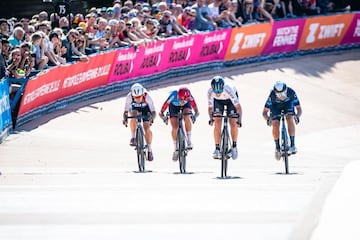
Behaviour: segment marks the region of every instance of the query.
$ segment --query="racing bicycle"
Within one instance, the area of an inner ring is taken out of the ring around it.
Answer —
[[[285,173],[288,174],[289,174],[289,157],[291,154],[290,152],[289,137],[286,124],[285,122],[286,116],[290,115],[294,115],[294,113],[290,112],[291,113],[286,113],[282,110],[280,114],[271,116],[271,121],[275,119],[280,118],[280,154],[282,159],[283,159],[285,166]]]
[[[232,147],[228,127],[229,118],[238,118],[239,114],[228,114],[226,105],[224,105],[224,111],[223,115],[219,115],[212,113],[212,117],[215,118],[223,118],[223,122],[224,122],[222,131],[221,132],[220,146],[221,164],[221,178],[227,178],[228,160],[229,159],[231,158],[232,154]],[[210,120],[210,122],[212,121],[214,120]]]
[[[189,149],[187,149],[186,144],[186,137],[183,125],[183,117],[189,114],[191,118],[193,123],[195,122],[195,118],[192,112],[183,113],[183,108],[180,108],[179,112],[177,113],[178,123],[178,127],[176,141],[176,149],[178,152],[179,169],[181,174],[185,174],[186,172],[186,159],[188,152]],[[169,117],[171,117],[169,111],[166,115],[166,122]]]
[[[127,121],[127,119],[132,118],[137,119],[137,124],[135,132],[135,141],[136,145],[135,148],[137,155],[137,160],[138,164],[139,172],[145,172],[145,162],[147,151],[147,146],[145,142],[145,138],[144,131],[142,124],[144,117],[141,112],[137,112],[137,114],[130,116],[125,116],[125,121]]]

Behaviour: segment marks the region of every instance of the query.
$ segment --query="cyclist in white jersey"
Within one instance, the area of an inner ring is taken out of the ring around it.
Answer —
[[[137,112],[141,112],[143,117],[143,125],[145,134],[145,138],[147,145],[148,149],[148,153],[147,160],[152,162],[153,156],[151,145],[152,141],[152,131],[149,129],[152,123],[156,116],[156,113],[153,101],[145,88],[139,83],[135,83],[131,88],[131,90],[126,97],[125,107],[123,115],[124,117],[123,124],[127,126],[127,115],[133,115]],[[135,140],[136,120],[135,118],[130,118],[130,127],[131,135],[130,146],[135,146],[136,144]]]
[[[221,159],[220,150],[220,142],[222,123],[222,118],[213,118],[213,113],[216,117],[216,115],[222,115],[224,111],[224,106],[227,105],[227,112],[229,116],[237,115],[238,118],[229,118],[230,128],[230,133],[232,140],[232,157],[235,161],[238,155],[237,147],[238,127],[241,127],[242,109],[241,105],[239,101],[237,90],[235,88],[225,84],[224,78],[220,76],[215,76],[211,82],[211,87],[208,91],[208,113],[210,118],[209,122],[212,126],[214,122],[214,134],[215,150],[213,154],[214,159]]]

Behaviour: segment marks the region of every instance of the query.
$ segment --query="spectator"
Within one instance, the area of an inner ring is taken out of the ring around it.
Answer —
[[[88,57],[80,52],[81,51],[78,51],[75,45],[75,42],[79,35],[79,33],[77,30],[73,29],[71,29],[66,36],[66,38],[62,40],[62,50],[63,56],[66,60],[68,62],[79,61],[83,62],[87,62],[88,61]]]
[[[0,37],[1,39],[6,38],[6,39],[9,38],[10,34],[10,26],[7,20],[3,18],[1,18],[0,21]]]
[[[166,11],[164,12],[163,12],[162,16],[159,21],[159,32],[160,36],[167,37],[178,35],[184,35],[184,36],[188,35],[188,32],[181,28],[177,22],[175,18],[176,17],[171,16],[171,12],[170,11]]]
[[[59,21],[59,28],[61,28],[64,34],[68,34],[67,33],[70,27],[69,22],[69,20],[65,17],[61,17]]]
[[[30,42],[31,40],[31,36],[34,32],[35,34],[35,26],[31,25],[29,25],[25,34],[25,38],[24,36],[25,42]]]
[[[215,22],[216,22],[218,27],[223,28],[227,28],[232,27],[234,26],[229,19],[229,13],[222,3],[224,1],[222,0],[214,0],[214,2],[208,5],[208,7],[210,11],[210,15]]]
[[[1,79],[6,75],[6,71],[7,65],[6,61],[3,55],[2,54],[2,44],[0,41],[0,79]]]
[[[20,27],[16,27],[13,31],[13,34],[8,38],[11,48],[13,48],[17,46],[19,47],[23,41],[24,35],[25,35],[25,31]]]
[[[55,61],[53,61],[49,60],[56,65],[66,64],[66,59],[62,57],[61,56],[60,52],[61,46],[61,39],[60,39],[58,34],[56,31],[52,31],[49,35],[50,45],[49,43],[50,50],[53,54],[55,59]]]
[[[165,40],[159,36],[158,37],[159,28],[158,30],[159,22],[155,19],[148,19],[145,24],[144,28],[142,30],[150,39],[155,40]]]
[[[46,56],[45,55],[45,46],[44,33],[42,32],[35,32],[31,37],[31,44],[32,42],[31,53],[34,54],[35,52],[35,66],[34,66],[36,70],[42,70],[46,68],[47,68],[47,64],[49,60],[50,59]]]
[[[237,26],[241,26],[243,21],[242,14],[240,14],[238,13],[239,5],[238,0],[233,0],[230,2],[228,2],[228,6],[229,18],[230,21]]]
[[[49,19],[48,13],[45,11],[41,11],[38,15],[39,20],[38,18],[38,20],[39,22],[48,21]]]
[[[307,15],[318,15],[320,13],[320,9],[317,5],[316,0],[302,0],[302,6],[303,12]]]
[[[2,38],[4,39],[1,39],[2,48],[1,49],[1,54],[5,60],[7,62],[8,62],[10,55],[10,46],[9,42],[6,38]]]
[[[197,0],[195,4],[190,8],[192,8],[196,10],[195,25],[195,29],[199,31],[211,31],[216,29],[217,27],[217,25],[213,20],[210,15],[210,11],[208,7],[205,3],[205,0]]]
[[[254,6],[253,14],[255,19],[261,21],[265,18],[266,19],[270,21],[270,23],[272,23],[274,22],[273,18],[269,12],[268,12],[264,9],[262,0],[253,0],[253,8]]]

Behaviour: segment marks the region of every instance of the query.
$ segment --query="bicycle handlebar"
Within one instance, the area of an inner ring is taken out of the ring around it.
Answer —
[[[149,117],[149,121],[153,122],[153,118],[151,113],[146,114],[148,115],[144,115],[141,113],[136,114],[138,115],[134,115],[130,116],[126,115],[124,117],[123,123],[127,128],[127,119],[142,119],[142,120],[147,117]]]

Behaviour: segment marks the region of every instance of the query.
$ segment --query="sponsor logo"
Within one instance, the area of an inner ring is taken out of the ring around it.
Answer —
[[[309,25],[309,33],[306,39],[306,43],[312,43],[316,41],[317,39],[321,40],[323,39],[336,38],[341,36],[344,29],[345,25],[344,23],[341,23],[329,25],[321,25],[318,23],[314,23]],[[318,30],[320,32],[317,34]]]
[[[279,28],[277,30],[276,35],[273,42],[273,47],[278,47],[288,45],[292,45],[296,44],[296,42],[298,35],[299,30],[299,26],[289,26],[291,27],[287,27]]]

